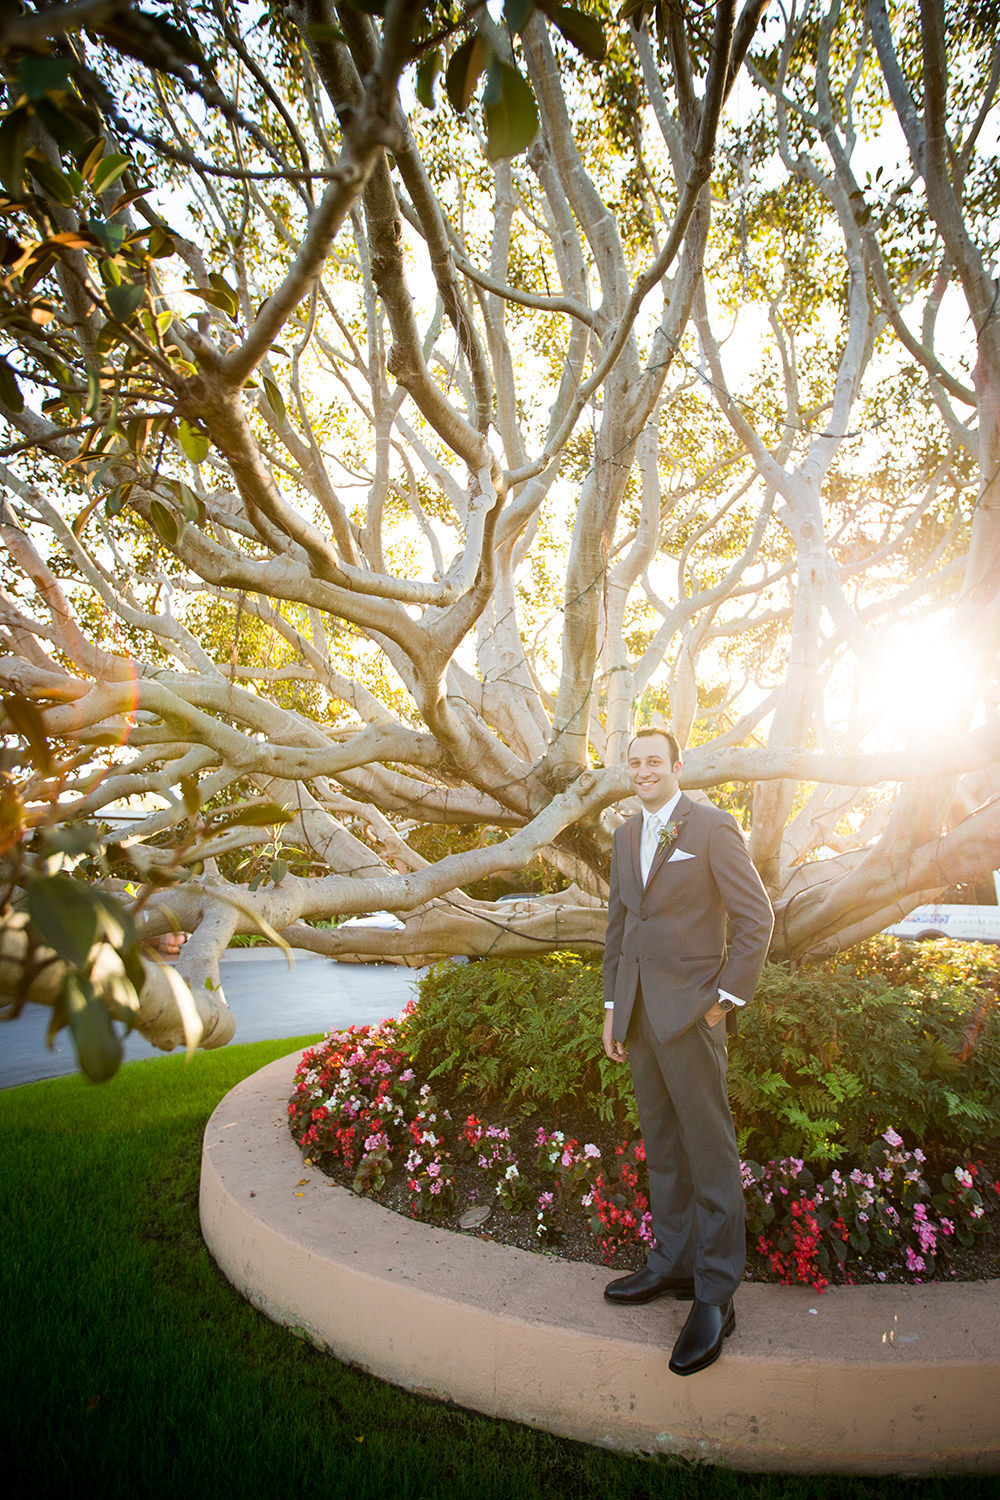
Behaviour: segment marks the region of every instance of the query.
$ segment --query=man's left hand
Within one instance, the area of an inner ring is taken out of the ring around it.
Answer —
[[[709,1027],[713,1027],[723,1021],[727,1013],[717,1002],[705,1014],[704,1018]]]

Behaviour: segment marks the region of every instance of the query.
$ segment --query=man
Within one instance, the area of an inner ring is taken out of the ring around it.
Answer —
[[[682,762],[677,739],[665,730],[643,729],[629,743],[628,774],[643,811],[618,829],[613,840],[608,925],[604,959],[604,1049],[613,1061],[629,1060],[648,1166],[654,1243],[644,1270],[609,1283],[604,1296],[615,1304],[635,1305],[669,1293],[694,1300],[672,1354],[669,1369],[680,1375],[692,1374],[715,1362],[735,1324],[733,1297],[745,1267],[744,1204],[738,1151],[726,1086],[726,1033],[739,1007],[751,1000],[766,956],[773,927],[773,912],[734,818],[710,803],[694,803],[679,791]]]

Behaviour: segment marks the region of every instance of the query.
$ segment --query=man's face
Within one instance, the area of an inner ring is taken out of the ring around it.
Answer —
[[[678,792],[681,761],[671,764],[671,747],[666,737],[649,735],[634,739],[628,751],[628,774],[634,790],[645,808],[651,812],[656,812]]]

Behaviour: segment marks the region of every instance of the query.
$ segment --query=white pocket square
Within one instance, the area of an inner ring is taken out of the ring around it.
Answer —
[[[669,856],[667,862],[672,862],[693,859],[697,857],[693,854],[676,848]]]

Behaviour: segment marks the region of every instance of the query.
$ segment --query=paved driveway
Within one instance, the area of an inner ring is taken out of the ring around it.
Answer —
[[[236,1043],[291,1037],[377,1021],[400,1012],[415,993],[422,971],[391,964],[347,964],[305,952],[297,953],[291,971],[283,955],[273,949],[232,949],[219,965],[224,994],[237,1020]],[[50,1012],[43,1006],[28,1006],[18,1020],[0,1026],[0,1088],[76,1071],[75,1055],[68,1031],[59,1033],[54,1051],[49,1051],[44,1040]],[[125,1061],[164,1055],[135,1033],[125,1040]]]

